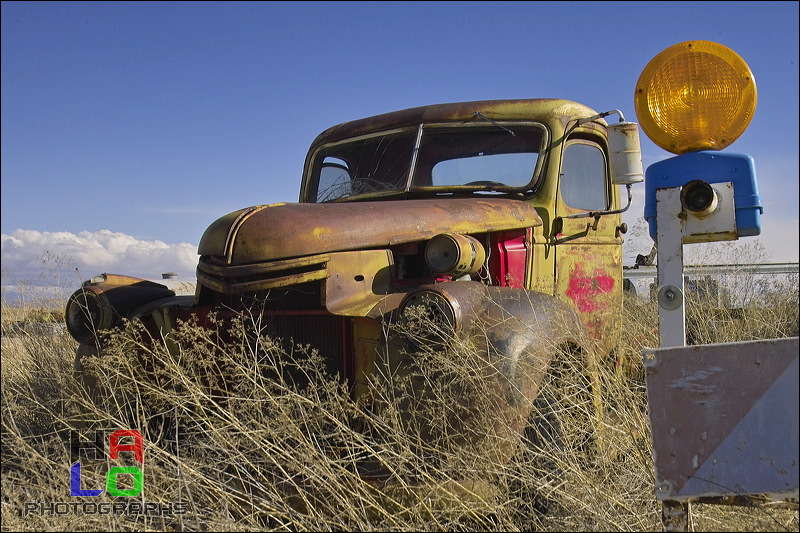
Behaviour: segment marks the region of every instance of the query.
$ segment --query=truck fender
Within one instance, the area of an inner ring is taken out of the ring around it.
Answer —
[[[81,287],[70,296],[65,309],[65,319],[67,330],[78,343],[91,345],[99,343],[99,333],[119,327],[125,319],[130,319],[135,310],[150,302],[175,296],[175,292],[164,285],[140,278],[110,274],[103,274],[83,283]]]
[[[554,296],[524,289],[488,286],[474,281],[455,281],[424,286],[408,294],[398,308],[401,325],[407,308],[416,305],[446,311],[429,313],[422,318],[438,319],[441,326],[452,324],[452,349],[458,350],[457,364],[470,365],[472,374],[481,381],[473,392],[482,397],[463,400],[491,416],[492,434],[498,439],[491,446],[499,461],[507,461],[512,455],[524,432],[537,397],[554,357],[567,346],[582,348],[589,346],[587,332],[574,309]],[[424,319],[415,336],[434,343],[417,342],[417,350],[438,350],[447,349],[443,341],[446,337],[426,334]],[[448,329],[440,327],[435,332]]]
[[[489,360],[495,362],[509,408],[509,419],[505,421],[516,431],[523,432],[547,372],[554,358],[565,347],[576,348],[588,351],[590,346],[588,333],[574,309],[556,297],[539,292],[505,287],[487,287],[483,318],[480,322],[484,333]]]
[[[114,299],[118,307],[111,307],[114,313],[113,319],[105,330],[112,329],[122,324],[124,320],[143,319],[150,335],[156,338],[165,339],[168,347],[172,348],[167,334],[176,326],[172,310],[177,307],[188,308],[192,305],[194,298],[190,296],[169,296],[157,297],[133,309],[133,302],[146,300],[146,294],[144,290],[134,296],[135,285],[127,285],[126,294],[114,293]],[[96,394],[98,389],[96,377],[86,371],[83,359],[89,357],[102,356],[103,350],[102,343],[98,337],[94,337],[86,342],[79,341],[76,351],[73,372],[77,382],[82,384],[90,393]],[[162,291],[148,291],[150,295],[166,294]]]

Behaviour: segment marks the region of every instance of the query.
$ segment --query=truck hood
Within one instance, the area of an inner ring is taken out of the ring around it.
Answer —
[[[425,240],[441,233],[480,233],[543,225],[534,207],[520,200],[498,199],[452,199],[445,199],[342,203],[307,204],[303,203],[260,205],[236,211],[222,217],[210,225],[201,238],[198,253],[203,256],[214,256],[230,265],[250,264],[331,252],[380,248],[403,243]]]

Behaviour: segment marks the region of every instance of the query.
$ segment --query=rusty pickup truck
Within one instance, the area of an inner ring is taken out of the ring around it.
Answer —
[[[103,353],[103,333],[135,318],[161,340],[182,321],[245,312],[259,317],[261,332],[286,342],[316,347],[324,359],[327,370],[349,386],[354,401],[370,401],[373,376],[413,372],[415,358],[430,350],[446,350],[454,344],[470,345],[470,353],[504,403],[497,416],[510,434],[522,434],[547,370],[561,349],[580,350],[590,365],[612,353],[619,336],[623,291],[622,246],[626,226],[619,215],[631,205],[631,185],[643,180],[637,123],[626,122],[620,111],[597,112],[579,103],[557,99],[518,99],[439,104],[396,111],[330,127],[312,142],[305,162],[298,202],[250,206],[223,216],[209,226],[199,242],[196,292],[182,297],[160,283],[106,273],[86,282],[71,296],[66,309],[67,328],[79,344],[75,365],[80,375],[84,357]],[[620,122],[607,123],[605,117],[617,114]],[[498,450],[507,458],[512,449]]]

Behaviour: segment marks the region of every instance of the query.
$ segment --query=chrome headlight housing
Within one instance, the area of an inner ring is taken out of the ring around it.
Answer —
[[[442,350],[450,344],[460,330],[462,321],[460,304],[445,294],[432,290],[424,290],[408,295],[400,305],[398,309],[401,329],[406,339],[414,346],[418,348],[426,347],[433,350]]]
[[[477,273],[483,265],[486,258],[486,253],[482,244],[475,238],[469,235],[453,234],[439,234],[431,239],[427,244],[425,250],[425,259],[428,266],[433,272],[458,277]]]

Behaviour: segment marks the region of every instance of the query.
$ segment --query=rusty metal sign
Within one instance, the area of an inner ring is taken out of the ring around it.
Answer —
[[[772,500],[798,503],[798,404],[798,337],[784,339],[643,350],[655,463],[656,495],[660,501],[682,501],[749,496],[759,496]]]

